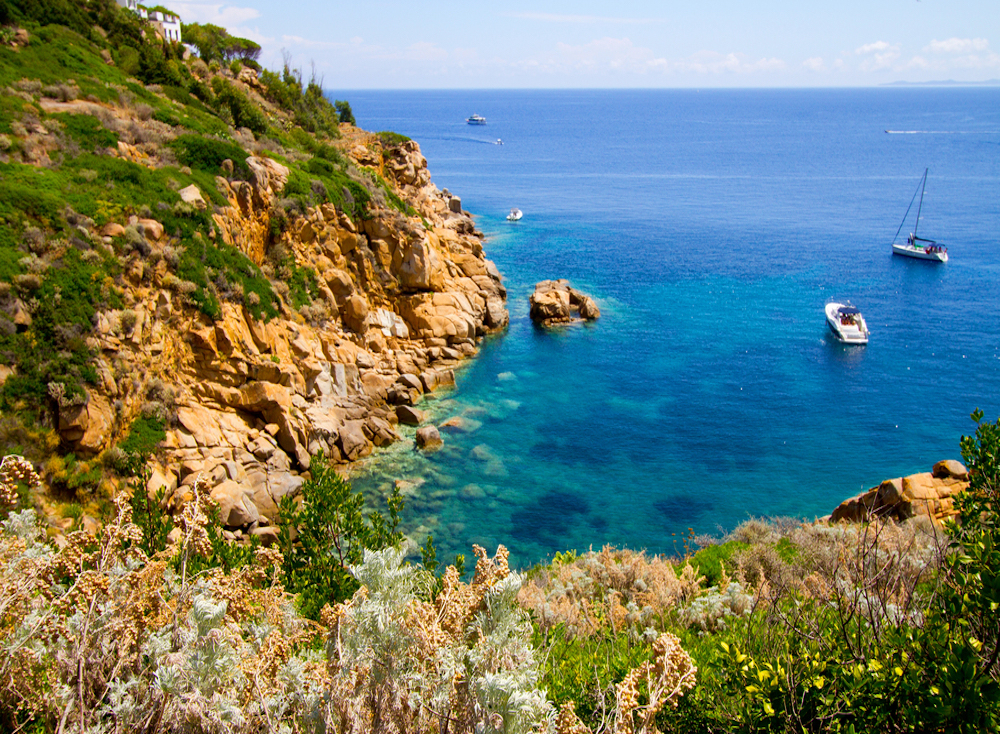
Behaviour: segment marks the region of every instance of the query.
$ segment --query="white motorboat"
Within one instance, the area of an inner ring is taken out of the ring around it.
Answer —
[[[869,331],[860,310],[849,303],[829,302],[825,307],[825,312],[828,325],[836,338],[846,344],[867,344],[869,339]]]
[[[474,114],[465,120],[469,125],[483,125],[487,124],[486,118],[478,114]]]
[[[512,208],[507,216],[507,221],[519,221],[523,217],[523,213],[520,209],[516,208]]]
[[[913,202],[916,198],[916,191],[893,241],[892,248],[894,254],[913,258],[938,262],[948,262],[947,247],[933,240],[919,237],[917,235],[928,171],[925,169],[920,188],[920,201],[913,231],[909,235],[905,244],[895,242],[905,223]]]

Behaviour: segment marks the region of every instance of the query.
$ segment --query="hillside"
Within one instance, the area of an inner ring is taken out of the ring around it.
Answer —
[[[111,0],[0,0],[0,658],[0,730],[13,732],[378,733],[931,732],[1000,732],[1000,514],[1000,426],[973,412],[977,432],[960,443],[963,461],[940,461],[931,472],[888,480],[836,508],[834,522],[751,518],[723,538],[685,536],[682,558],[608,547],[583,553],[554,549],[551,563],[523,572],[509,567],[507,549],[474,547],[475,567],[439,566],[431,537],[417,554],[399,530],[399,492],[378,512],[342,478],[348,464],[401,437],[399,423],[421,425],[420,397],[454,384],[454,367],[475,354],[479,338],[508,324],[504,287],[461,200],[435,186],[417,144],[396,134],[359,131],[346,101],[331,103],[295,69],[259,70],[250,42],[204,27],[200,59],[166,43]],[[434,427],[422,427],[415,450],[434,450]]]
[[[482,237],[458,199],[435,188],[418,145],[397,135],[367,133],[342,122],[315,82],[303,83],[295,69],[261,73],[237,59],[228,67],[180,58],[182,50],[152,40],[134,47],[113,42],[135,37],[135,18],[111,3],[94,17],[122,30],[91,29],[87,38],[64,26],[48,25],[9,39],[0,51],[0,216],[5,221],[0,241],[0,405],[5,415],[0,441],[6,453],[32,443],[34,458],[65,501],[95,520],[114,495],[114,472],[126,476],[129,454],[156,455],[151,489],[163,487],[172,507],[179,508],[197,475],[209,477],[225,523],[235,530],[273,523],[280,498],[296,490],[318,451],[335,463],[349,462],[398,439],[396,405],[412,405],[423,392],[454,383],[453,365],[475,352],[476,339],[507,324],[501,276],[483,254]]]

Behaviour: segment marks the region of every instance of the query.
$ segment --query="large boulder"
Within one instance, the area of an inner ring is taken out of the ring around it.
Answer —
[[[400,405],[396,407],[396,415],[399,423],[404,425],[417,426],[424,422],[425,418],[424,412],[420,410],[407,405]]]
[[[365,422],[361,420],[347,420],[340,429],[338,444],[344,456],[350,461],[354,461],[370,454],[372,450],[372,444],[365,434],[364,429]]]
[[[369,312],[367,300],[360,295],[356,294],[347,298],[343,318],[344,323],[348,328],[357,333],[363,333],[366,326]]]
[[[426,451],[435,451],[443,446],[443,441],[438,430],[435,426],[426,426],[417,430],[415,439],[417,447]]]
[[[918,473],[904,477],[884,480],[880,485],[841,503],[830,516],[831,521],[863,522],[873,517],[891,517],[901,522],[917,516],[925,516],[935,523],[939,523],[958,514],[954,508],[954,496],[969,487],[967,470],[960,462],[952,460],[937,462],[931,472]]]
[[[231,527],[242,527],[257,522],[260,518],[258,510],[254,503],[252,490],[245,488],[231,480],[226,480],[213,488],[210,494],[213,501],[218,505],[220,518],[224,525]]]
[[[534,293],[529,297],[531,320],[544,326],[549,326],[583,320],[594,320],[600,317],[600,311],[595,301],[589,296],[572,288],[566,279],[542,281],[536,284]]]
[[[444,274],[442,268],[441,260],[431,242],[425,239],[414,242],[407,249],[400,267],[398,276],[401,287],[405,290],[412,291],[441,291],[444,287]]]
[[[179,190],[178,193],[183,202],[193,206],[200,210],[206,210],[207,204],[203,197],[199,188],[195,183]]]
[[[114,427],[114,411],[106,399],[97,394],[87,396],[85,402],[60,405],[58,415],[58,431],[63,441],[73,446],[75,450],[85,454],[97,453],[103,448]]]

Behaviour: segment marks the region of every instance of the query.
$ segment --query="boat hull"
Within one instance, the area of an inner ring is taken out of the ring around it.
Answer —
[[[938,262],[948,262],[948,257],[947,252],[942,251],[938,252],[929,252],[922,248],[915,247],[907,244],[892,244],[893,255],[899,255],[913,258]]]
[[[868,342],[868,332],[867,327],[862,316],[858,313],[858,318],[860,321],[860,327],[846,328],[841,326],[838,310],[844,305],[839,303],[828,303],[825,309],[826,320],[831,332],[837,340],[844,344],[861,345],[866,345]]]

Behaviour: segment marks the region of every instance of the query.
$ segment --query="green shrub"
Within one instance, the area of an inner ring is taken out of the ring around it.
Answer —
[[[310,467],[311,479],[302,486],[301,504],[298,508],[292,497],[284,496],[280,504],[281,535],[286,588],[298,594],[299,607],[305,616],[317,620],[324,605],[348,599],[357,589],[358,583],[348,567],[362,563],[365,550],[380,550],[395,546],[403,539],[398,527],[402,501],[397,488],[388,501],[388,519],[377,510],[364,514],[364,499],[362,493],[354,490],[320,454],[313,458]],[[296,540],[292,542],[293,527]]]
[[[387,131],[378,132],[378,137],[382,144],[384,146],[388,148],[394,147],[411,140],[411,138],[395,132]]]
[[[103,472],[96,462],[92,464],[88,462],[79,461],[72,452],[62,457],[53,457],[46,465],[47,482],[50,488],[58,496],[75,500],[89,501],[103,477]]]
[[[181,124],[181,121],[175,116],[168,111],[160,108],[153,113],[153,119],[158,121],[175,127]]]
[[[253,102],[241,91],[228,81],[220,77],[215,77],[212,82],[212,87],[216,97],[217,106],[228,110],[232,116],[234,127],[246,127],[258,135],[266,134],[268,126],[266,117],[257,104]]]
[[[598,731],[603,718],[613,710],[615,703],[614,684],[623,679],[632,670],[651,659],[651,649],[648,643],[631,639],[628,635],[607,633],[590,638],[582,638],[568,635],[562,630],[558,630],[545,641],[536,634],[533,645],[536,649],[543,647],[546,651],[544,670],[540,684],[557,707],[572,700],[575,704],[575,710],[580,719],[594,731]]]
[[[706,577],[705,586],[714,586],[718,584],[722,576],[722,568],[724,563],[727,568],[727,572],[731,572],[735,564],[733,560],[734,555],[740,551],[749,548],[748,544],[735,541],[731,541],[718,545],[710,545],[698,551],[689,559],[689,563],[694,567],[699,575]]]
[[[25,216],[44,226],[54,225],[58,220],[63,204],[59,197],[44,188],[40,188],[25,180],[33,178],[40,180],[43,176],[29,173],[25,176],[17,176],[22,180],[16,180],[3,174],[13,171],[14,164],[0,164],[0,215],[10,223],[21,221]],[[18,170],[18,175],[24,171]]]
[[[244,180],[250,178],[250,170],[246,163],[249,154],[235,143],[197,135],[188,134],[179,136],[169,144],[175,150],[179,162],[184,165],[214,174],[219,174],[223,161],[228,159],[232,161],[234,166],[234,177]]]
[[[140,72],[140,56],[137,49],[126,46],[119,49],[117,53],[116,63],[121,70],[129,76],[137,76]]]
[[[224,243],[211,243],[201,238],[185,242],[185,247],[178,266],[178,277],[195,284],[198,288],[189,295],[202,312],[214,319],[221,319],[222,312],[216,281],[220,280],[220,276],[228,282],[240,284],[242,293],[241,302],[247,303],[247,308],[253,318],[267,320],[278,315],[279,302],[268,280],[259,269],[240,250]],[[254,294],[257,298],[249,298],[250,294]]]
[[[119,448],[126,453],[144,457],[154,453],[157,447],[166,437],[165,427],[163,421],[156,417],[140,416],[134,420],[125,439],[119,444]]]
[[[319,296],[318,278],[315,271],[310,267],[297,265],[293,260],[287,264],[288,276],[285,282],[289,288],[289,301],[296,310],[310,303]]]
[[[98,148],[116,148],[119,138],[117,134],[105,128],[96,117],[84,114],[62,114],[53,116],[62,122],[65,132],[89,152],[93,152]]]
[[[303,88],[301,72],[285,66],[282,75],[266,70],[262,71],[260,79],[265,89],[265,96],[272,102],[293,113],[294,122],[300,129],[298,134],[293,130],[291,134],[298,144],[313,153],[316,142],[302,141],[307,132],[336,138],[340,136],[338,124],[340,120],[338,110],[324,97],[322,89],[315,79]]]

